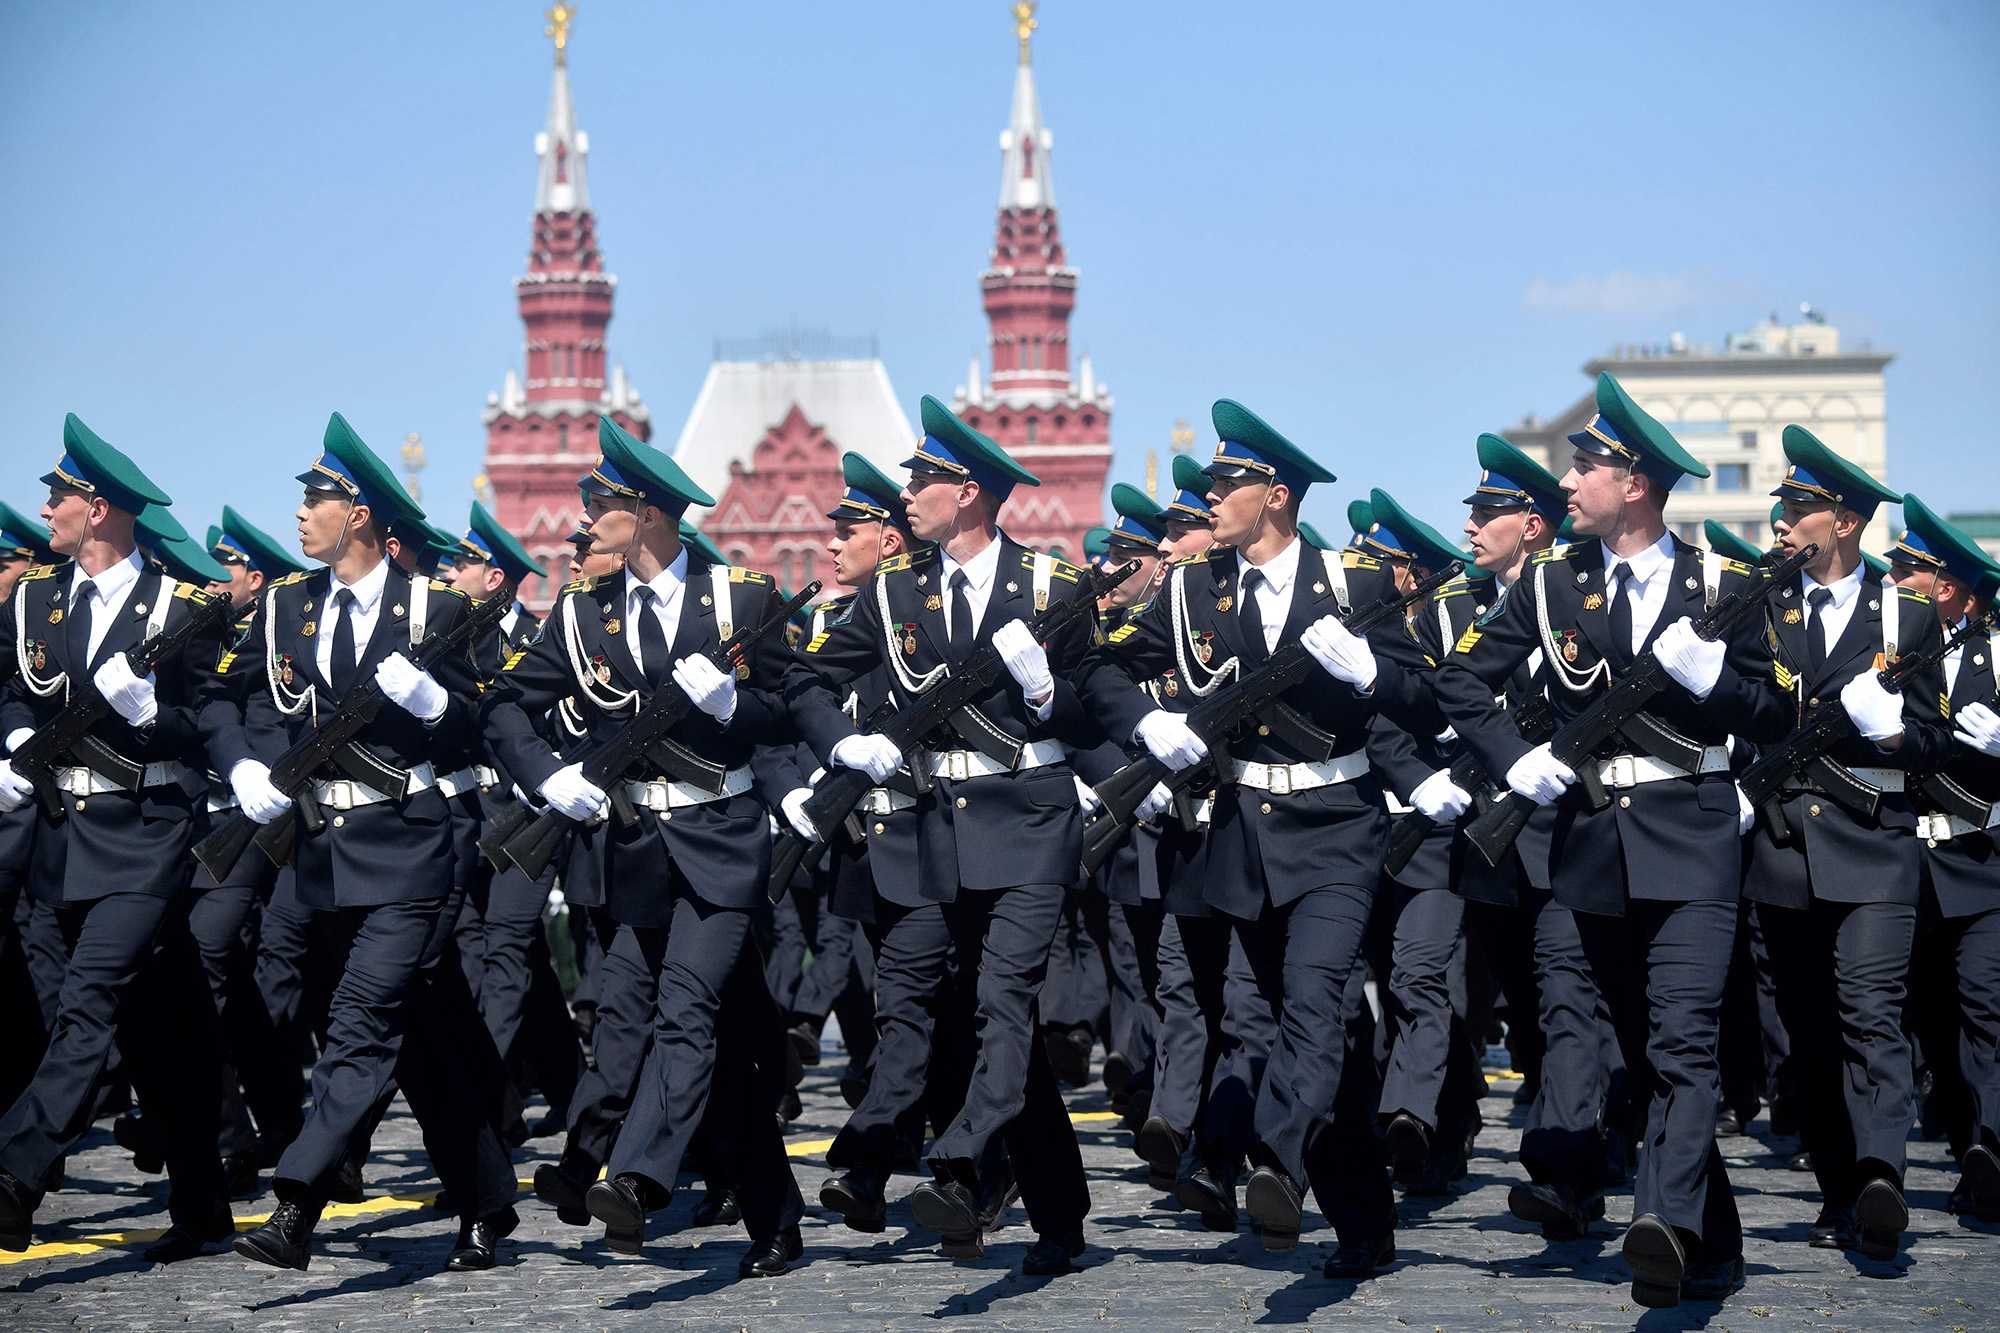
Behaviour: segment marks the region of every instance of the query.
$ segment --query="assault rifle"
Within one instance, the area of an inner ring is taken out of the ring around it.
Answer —
[[[1553,758],[1572,769],[1592,811],[1607,808],[1610,798],[1596,769],[1596,757],[1606,743],[1619,734],[1654,757],[1679,756],[1681,768],[1697,768],[1700,750],[1642,713],[1671,681],[1654,652],[1640,653],[1632,668],[1553,735],[1549,743]],[[1810,544],[1770,570],[1768,577],[1757,577],[1704,612],[1692,625],[1697,636],[1709,642],[1724,638],[1760,608],[1769,593],[1785,585],[1817,555],[1819,547]],[[1491,865],[1498,866],[1539,804],[1504,790],[1488,809],[1466,825],[1466,836]]]
[[[1084,825],[1082,873],[1094,873],[1136,826],[1136,810],[1155,786],[1162,783],[1177,800],[1211,773],[1219,785],[1229,780],[1225,750],[1227,741],[1243,726],[1262,720],[1304,753],[1316,753],[1321,744],[1312,739],[1310,727],[1282,702],[1282,696],[1316,669],[1315,660],[1301,642],[1296,640],[1281,644],[1263,663],[1241,674],[1233,687],[1199,702],[1185,714],[1188,725],[1210,749],[1210,761],[1174,771],[1149,753],[1129,763],[1095,787],[1103,808]],[[1464,566],[1455,560],[1400,596],[1385,599],[1341,619],[1348,632],[1361,636],[1427,597],[1459,575]]]
[[[607,793],[611,815],[621,828],[630,828],[640,818],[623,784],[625,775],[637,762],[653,751],[694,706],[689,696],[677,687],[656,689],[632,720],[581,762],[581,777]],[[531,878],[540,878],[575,822],[553,809],[540,811],[509,837],[503,848],[505,856]],[[720,670],[733,672],[744,663],[749,649],[765,636],[779,630],[820,592],[823,583],[814,579],[780,606],[765,622],[737,629],[706,655]],[[721,774],[717,773],[713,790],[721,791]]]
[[[1400,817],[1392,828],[1384,862],[1384,871],[1393,875],[1404,869],[1437,822],[1419,811],[1413,809]],[[1483,814],[1496,798],[1493,780],[1482,761],[1466,748],[1449,767],[1452,784],[1473,795],[1474,814]],[[1544,695],[1536,695],[1511,712],[1517,731],[1525,739],[1535,744],[1548,740],[1554,733],[1553,707]]]
[[[1774,841],[1780,846],[1790,845],[1794,835],[1784,811],[1781,789],[1789,783],[1808,782],[1856,814],[1873,819],[1879,808],[1881,792],[1826,756],[1831,749],[1858,736],[1851,718],[1836,700],[1814,706],[1789,736],[1750,765],[1739,782],[1749,805],[1765,814]],[[1888,692],[1900,694],[1913,674],[1942,662],[1947,654],[1967,639],[1989,627],[1995,615],[1991,611],[1925,651],[1904,655],[1876,671],[1877,682]],[[1884,614],[1896,614],[1892,606]]]
[[[383,785],[396,770],[380,763],[369,763],[352,741],[380,712],[387,697],[373,678],[352,688],[327,717],[292,745],[270,769],[271,785],[296,803],[297,819],[281,817],[261,826],[240,810],[194,846],[195,858],[221,883],[252,843],[273,865],[282,866],[290,860],[301,821],[309,835],[324,829],[325,815],[314,795],[313,780],[323,770],[333,768],[400,801],[407,793],[407,774],[393,790]],[[408,657],[418,671],[426,671],[500,622],[511,608],[510,599],[494,597],[478,603],[447,630],[430,630]]]
[[[58,824],[67,816],[56,777],[57,768],[82,764],[129,792],[141,790],[145,766],[124,758],[87,733],[112,710],[82,664],[72,665],[69,697],[63,708],[30,735],[10,757],[15,773],[32,784],[45,819]],[[178,656],[191,643],[207,637],[230,622],[233,607],[226,594],[197,602],[178,628],[157,633],[126,654],[133,675],[142,679],[155,672],[159,665]]]
[[[949,674],[901,709],[878,708],[864,728],[864,734],[882,735],[904,753],[919,791],[928,791],[933,781],[916,754],[922,741],[948,724],[953,715],[982,695],[1006,668],[990,642],[951,667]],[[819,836],[809,841],[788,828],[776,843],[768,892],[774,902],[783,895],[799,865],[818,858],[833,835],[876,782],[863,771],[836,766],[821,776],[802,809]],[[1037,642],[1049,643],[1073,622],[1095,615],[1097,600],[1137,571],[1138,562],[1132,559],[1114,567],[1099,566],[1080,574],[1081,595],[1043,609],[1027,625]]]

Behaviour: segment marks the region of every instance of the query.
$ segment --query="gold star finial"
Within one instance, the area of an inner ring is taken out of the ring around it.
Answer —
[[[1020,46],[1020,63],[1026,65],[1030,63],[1030,46],[1032,35],[1039,25],[1035,15],[1037,7],[1035,0],[1017,0],[1011,6],[1016,35]]]
[[[1176,419],[1170,438],[1172,451],[1177,454],[1188,452],[1194,444],[1195,434],[1185,419]]]
[[[554,41],[556,64],[565,64],[569,29],[576,15],[576,4],[558,0],[545,13],[548,23],[544,33]]]

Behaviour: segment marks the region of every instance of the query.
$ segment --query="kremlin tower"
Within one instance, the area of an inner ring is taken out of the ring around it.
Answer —
[[[961,418],[994,438],[1041,479],[1042,486],[1017,488],[1002,514],[1001,525],[1014,540],[1080,561],[1083,531],[1099,522],[1110,463],[1111,395],[1095,378],[1089,357],[1082,355],[1072,376],[1069,319],[1076,298],[1077,272],[1068,262],[1061,239],[1050,162],[1053,136],[1043,124],[1031,64],[1031,38],[1037,26],[1034,2],[1019,0],[1012,7],[1019,52],[1009,126],[999,135],[1003,164],[995,240],[980,285],[989,327],[990,373],[982,386],[977,358],[952,404]]]
[[[508,370],[501,391],[489,395],[482,418],[487,431],[483,483],[498,520],[551,568],[554,584],[531,579],[522,598],[537,610],[547,607],[564,576],[568,536],[580,515],[576,481],[597,456],[597,415],[606,413],[643,440],[651,434],[650,413],[626,379],[622,366],[608,367],[605,332],[612,316],[616,278],[604,270],[588,194],[588,137],[575,125],[565,55],[575,7],[560,0],[547,12],[554,46],[554,71],[546,125],[535,141],[538,168],[528,269],[514,283],[525,334],[523,373]]]

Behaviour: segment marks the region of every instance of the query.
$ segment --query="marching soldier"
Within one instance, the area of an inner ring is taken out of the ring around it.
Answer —
[[[1196,863],[1207,903],[1232,919],[1263,995],[1278,1014],[1279,1034],[1259,1090],[1246,1203],[1269,1250],[1289,1250],[1298,1242],[1306,1180],[1341,1239],[1325,1270],[1332,1277],[1367,1277],[1393,1257],[1394,1210],[1372,1106],[1341,1097],[1346,998],[1366,928],[1386,830],[1386,810],[1363,751],[1366,727],[1381,704],[1415,717],[1421,712],[1421,658],[1399,623],[1365,639],[1348,632],[1336,612],[1394,598],[1390,575],[1372,558],[1311,550],[1297,536],[1299,505],[1309,484],[1334,480],[1332,474],[1249,410],[1223,399],[1212,410],[1220,442],[1208,469],[1216,544],[1236,548],[1174,567],[1163,594],[1096,653],[1082,683],[1092,709],[1113,736],[1130,736],[1171,768],[1185,768],[1208,758],[1208,747],[1180,714],[1133,687],[1176,668],[1181,688],[1203,698],[1247,675],[1288,640],[1301,643],[1320,668],[1284,694],[1285,718],[1236,744]],[[1299,749],[1309,738],[1318,759]]]
[[[1940,709],[1953,731],[1950,756],[1941,773],[1923,775],[1913,796],[1923,848],[1923,884],[1914,982],[1918,1033],[1939,1086],[1938,1099],[1948,1109],[1947,1135],[1962,1172],[1947,1207],[1987,1223],[2000,1222],[2000,1010],[2000,861],[1994,854],[2000,793],[2000,738],[1993,636],[1990,628],[1973,634],[1945,657]],[[1962,531],[1939,517],[1913,494],[1901,503],[1908,531],[1890,554],[1893,579],[1930,597],[1945,633],[1956,633],[1989,608],[2000,589],[2000,568]]]
[[[1024,1263],[1025,1273],[1066,1273],[1083,1249],[1082,1225],[1090,1203],[1076,1141],[1042,1043],[1036,1039],[1036,1006],[1066,888],[1076,878],[1081,852],[1077,798],[1065,744],[1092,745],[1097,736],[1068,677],[1087,647],[1088,624],[1048,646],[1036,642],[1024,623],[1035,611],[1079,592],[1077,567],[1020,546],[998,532],[997,513],[1015,485],[1040,483],[998,446],[927,395],[920,406],[924,437],[906,465],[912,476],[902,495],[913,536],[938,545],[882,564],[849,619],[809,645],[803,659],[818,672],[789,692],[799,730],[824,761],[886,780],[907,760],[927,764],[937,780],[917,805],[915,854],[904,861],[920,899],[940,903],[953,946],[976,991],[979,1051],[963,1106],[930,1150],[932,1178],[910,1196],[918,1225],[943,1234],[946,1254],[976,1255],[1003,1185],[999,1156],[1003,1144],[1039,1239]],[[912,698],[989,644],[1007,670],[968,710],[961,746],[908,757],[880,734],[860,732],[841,706],[843,685],[887,666],[900,697]],[[871,843],[878,887],[889,860]]]
[[[0,730],[10,754],[55,717],[87,682],[111,705],[56,769],[60,817],[38,808],[28,883],[35,897],[53,906],[68,959],[56,1021],[33,1080],[0,1119],[0,1249],[23,1250],[50,1171],[89,1126],[96,1084],[117,1039],[140,1098],[165,1127],[159,1141],[169,1175],[171,1228],[147,1254],[160,1263],[191,1257],[233,1233],[216,1146],[220,1075],[215,1013],[188,923],[189,850],[203,757],[197,704],[216,652],[216,642],[195,642],[143,678],[134,674],[128,654],[154,636],[173,632],[209,600],[199,589],[145,568],[134,541],[137,515],[171,500],[133,462],[71,414],[64,419],[64,455],[42,480],[50,489],[42,514],[62,563],[27,569],[17,582],[0,640],[15,669],[0,692]],[[34,786],[7,761],[0,761],[0,810],[11,812],[37,800]]]
[[[1842,785],[1822,788],[1817,778],[1793,784],[1781,793],[1782,829],[1771,811],[1753,841],[1745,891],[1759,906],[1799,1091],[1802,1138],[1823,1197],[1808,1243],[1820,1248],[1859,1248],[1873,1258],[1893,1257],[1909,1220],[1901,1184],[1915,1107],[1904,1009],[1923,861],[1906,774],[1943,767],[1952,741],[1938,710],[1943,684],[1939,667],[1919,672],[1899,698],[1875,680],[1882,663],[1936,645],[1941,632],[1933,603],[1913,588],[1892,589],[1868,577],[1859,549],[1865,525],[1881,502],[1902,498],[1794,424],[1783,432],[1788,469],[1776,492],[1785,505],[1776,530],[1786,554],[1816,543],[1820,552],[1795,583],[1775,589],[1767,618],[1776,679],[1796,721],[1815,707],[1843,707],[1858,734],[1825,757],[1844,772]],[[1855,809],[1844,802],[1847,780],[1880,794],[1876,810]]]
[[[1742,565],[1713,564],[1666,532],[1666,494],[1680,477],[1708,473],[1607,374],[1596,385],[1597,416],[1568,438],[1576,451],[1562,483],[1581,541],[1540,554],[1497,607],[1456,640],[1432,682],[1447,720],[1514,798],[1557,807],[1548,860],[1554,896],[1572,910],[1586,967],[1570,974],[1544,970],[1542,1004],[1592,1013],[1604,1002],[1625,1030],[1645,1037],[1626,1042],[1636,1086],[1653,1089],[1635,1190],[1635,1219],[1622,1244],[1639,1304],[1672,1306],[1686,1296],[1721,1297],[1742,1281],[1740,1222],[1714,1134],[1717,1104],[1716,1023],[1734,932],[1740,875],[1740,796],[1729,777],[1730,734],[1767,739],[1783,728],[1784,702],[1771,685],[1770,656],[1754,628],[1713,643],[1694,635],[1691,621],[1706,605],[1758,576]],[[1550,672],[1549,696],[1559,728],[1650,649],[1672,681],[1647,709],[1668,728],[1702,747],[1692,767],[1616,745],[1598,767],[1614,798],[1599,812],[1565,798],[1577,774],[1518,731],[1493,696],[1538,651]],[[1588,1150],[1571,1154],[1566,1184],[1579,1205],[1593,1194],[1600,1160]]]
[[[766,807],[752,791],[752,750],[781,739],[783,649],[751,644],[736,675],[719,669],[707,654],[736,629],[768,621],[779,603],[769,576],[690,556],[677,527],[687,505],[714,503],[667,456],[599,417],[600,462],[579,482],[594,546],[625,552],[625,573],[565,586],[538,641],[512,656],[487,693],[482,719],[492,753],[526,793],[578,824],[566,895],[571,902],[607,907],[619,930],[601,968],[597,1038],[601,1069],[614,1016],[641,1035],[630,1071],[605,1070],[635,1089],[601,1181],[551,1180],[553,1186],[588,1185],[581,1203],[605,1225],[613,1249],[638,1250],[647,1214],[667,1204],[693,1136],[708,1116],[735,1129],[726,1171],[753,1242],[738,1270],[745,1277],[779,1274],[803,1256],[797,1224],[803,1207],[775,1117],[784,1037],[750,942],[751,910],[764,894],[770,857]],[[616,776],[639,816],[631,828],[600,820],[609,799],[573,756],[604,745],[664,688],[684,691],[695,707],[654,749],[645,770]],[[573,695],[587,740],[558,756],[535,722]]]
[[[24,892],[36,815],[26,804],[0,815],[0,1001],[11,1021],[0,1027],[0,1103],[11,1105],[39,1065],[60,991],[64,967],[60,933],[55,928],[52,910]],[[12,615],[8,602],[24,573],[33,566],[55,564],[47,528],[0,501],[0,623]],[[12,654],[0,654],[0,683],[12,678],[18,668]]]
[[[452,1269],[491,1268],[499,1242],[517,1225],[512,1168],[492,1126],[478,1054],[488,1045],[475,1013],[421,975],[450,935],[445,913],[453,867],[450,810],[437,785],[437,761],[471,736],[476,681],[467,655],[447,654],[425,671],[410,660],[429,633],[448,633],[470,604],[448,586],[406,574],[388,558],[384,528],[393,516],[412,523],[412,506],[378,458],[337,412],[328,423],[321,455],[299,478],[306,492],[297,515],[304,553],[326,569],[287,577],[263,591],[250,631],[219,664],[220,696],[248,677],[243,705],[217,697],[211,754],[247,815],[260,824],[295,819],[294,876],[299,899],[321,919],[339,966],[306,1121],[277,1164],[273,1185],[280,1204],[267,1222],[236,1240],[239,1255],[274,1266],[304,1270],[310,1261],[312,1231],[338,1184],[337,1166],[365,1137],[393,1075],[424,1125],[426,1146],[461,1219]],[[380,774],[376,783],[319,772],[309,780],[325,823],[316,833],[271,780],[269,767],[316,724],[370,682],[382,692],[384,704],[353,741],[339,771]]]

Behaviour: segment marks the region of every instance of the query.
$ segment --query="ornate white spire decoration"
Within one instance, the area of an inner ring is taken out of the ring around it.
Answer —
[[[589,209],[586,171],[588,147],[587,135],[576,128],[567,74],[566,57],[569,29],[575,18],[577,5],[560,0],[547,11],[549,25],[545,32],[552,38],[555,50],[554,74],[546,128],[536,136],[535,149],[539,162],[535,207],[536,213],[574,213]]]
[[[1000,134],[1000,145],[1003,155],[1003,176],[999,203],[1002,208],[1036,209],[1056,206],[1048,158],[1054,141],[1051,132],[1042,125],[1030,57],[1031,35],[1038,26],[1033,0],[1017,0],[1010,7],[1020,49],[1009,127]]]

